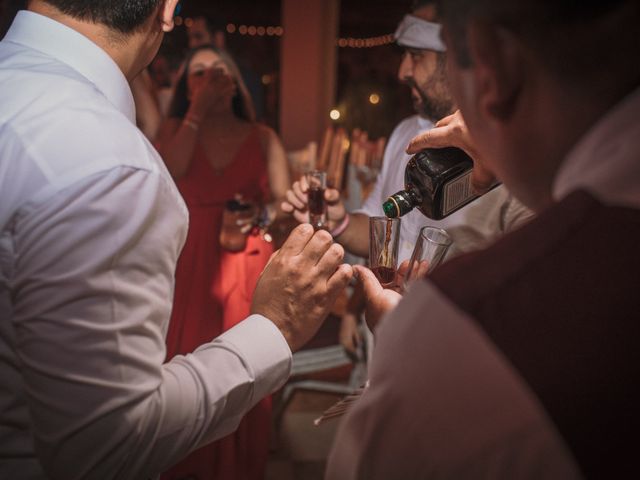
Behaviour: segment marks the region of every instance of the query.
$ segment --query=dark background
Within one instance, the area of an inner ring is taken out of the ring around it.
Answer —
[[[349,130],[358,127],[369,132],[371,137],[388,136],[398,121],[412,113],[412,109],[408,89],[397,82],[396,74],[400,59],[400,52],[393,44],[368,48],[338,47],[336,104],[345,113],[338,123]],[[251,36],[228,32],[226,36],[227,48],[243,67],[252,70],[261,81],[264,92],[262,100],[263,120],[277,129],[279,116],[278,103],[280,56],[280,36]],[[393,33],[398,23],[411,7],[411,0],[341,0],[340,5],[339,37],[366,38]],[[226,29],[226,24],[264,26],[281,26],[281,0],[187,0],[182,2],[181,17],[187,18],[203,14],[214,20],[221,29]],[[4,34],[16,10],[27,2],[23,0],[0,0],[0,37]],[[182,51],[186,46],[186,30],[184,24],[177,27],[165,39],[171,50]],[[380,103],[374,106],[368,102],[370,93],[377,93],[380,97]]]

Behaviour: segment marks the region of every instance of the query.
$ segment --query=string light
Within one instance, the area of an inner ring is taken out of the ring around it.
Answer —
[[[285,33],[283,27],[279,26],[260,26],[240,24],[228,23],[226,26],[226,31],[230,34],[236,34],[252,36],[281,36]]]
[[[377,105],[380,101],[380,96],[376,93],[372,93],[369,97],[369,102],[374,105]]]
[[[330,111],[329,115],[332,120],[336,121],[340,119],[341,115],[339,111],[340,110],[334,109]]]
[[[386,45],[393,43],[395,39],[393,33],[379,36],[362,38],[346,37],[341,37],[336,40],[336,45],[341,48],[371,48]],[[254,36],[280,36],[284,35],[284,28],[281,26],[260,26],[241,24],[228,23],[226,26],[227,33]],[[177,26],[183,25],[189,29],[193,24],[193,18],[186,18],[176,17],[175,22]]]

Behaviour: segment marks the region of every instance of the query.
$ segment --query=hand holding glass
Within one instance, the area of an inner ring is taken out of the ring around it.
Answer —
[[[387,287],[391,286],[395,283],[401,220],[398,218],[376,217],[370,217],[369,222],[370,231],[369,240],[369,265],[383,287]]]
[[[324,197],[327,183],[327,179],[326,172],[317,170],[313,170],[306,174],[306,178],[308,186],[308,205],[310,221],[315,230],[326,228],[326,202]]]

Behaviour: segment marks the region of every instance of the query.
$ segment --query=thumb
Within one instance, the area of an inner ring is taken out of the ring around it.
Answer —
[[[340,194],[339,190],[331,188],[327,188],[325,191],[325,200],[331,204],[336,203],[340,200]]]
[[[411,140],[406,150],[406,153],[413,154],[427,148],[440,148],[452,146],[455,146],[455,140],[452,136],[452,128],[448,125],[435,127],[418,135]]]
[[[369,269],[360,265],[354,265],[353,267],[354,273],[359,281],[360,281],[365,298],[368,301],[383,294],[383,289],[374,273]]]
[[[444,117],[438,121],[433,125],[436,127],[442,127],[447,125],[452,122],[451,121],[455,119],[456,115],[456,113],[455,113]]]

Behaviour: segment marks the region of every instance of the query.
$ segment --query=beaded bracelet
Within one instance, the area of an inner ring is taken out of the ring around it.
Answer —
[[[347,212],[346,214],[339,226],[330,232],[333,238],[335,238],[342,234],[347,228],[350,222],[350,216]]]
[[[192,129],[197,132],[199,128],[199,123],[190,119],[189,117],[185,117],[182,122],[184,125]]]

